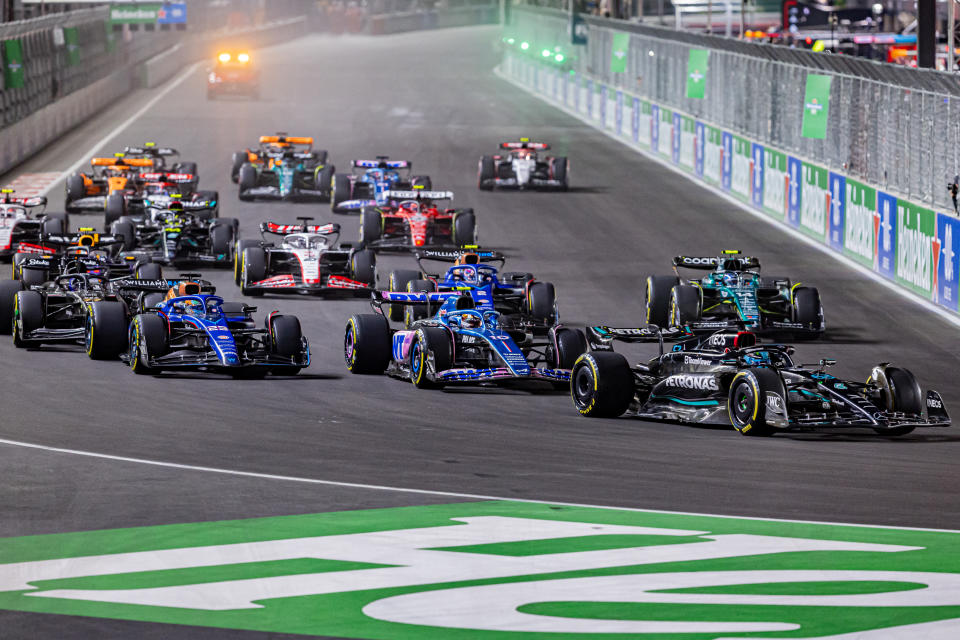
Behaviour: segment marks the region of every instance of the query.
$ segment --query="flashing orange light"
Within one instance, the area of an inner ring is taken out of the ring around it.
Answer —
[[[237,57],[238,61],[242,63],[246,63],[250,61],[250,57],[248,53],[240,53]]]
[[[223,63],[225,63],[230,62],[231,58],[231,54],[226,52],[225,52],[218,54],[218,60]]]

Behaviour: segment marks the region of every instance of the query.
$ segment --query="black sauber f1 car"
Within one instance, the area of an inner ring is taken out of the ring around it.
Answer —
[[[814,365],[797,365],[791,358],[793,347],[777,344],[759,345],[755,333],[740,331],[697,335],[681,329],[661,330],[657,327],[617,328],[599,326],[587,328],[591,351],[580,356],[572,369],[571,389],[574,405],[581,414],[590,417],[615,417],[625,414],[646,419],[732,425],[740,434],[763,436],[785,431],[849,428],[867,428],[888,436],[904,435],[919,427],[942,427],[951,425],[945,406],[937,391],[923,391],[910,371],[884,363],[874,367],[866,383],[842,380],[825,372],[836,361],[825,359]],[[613,340],[628,342],[660,342],[660,356],[631,367],[624,356],[611,350]],[[673,342],[673,351],[663,352],[664,340]]]
[[[298,226],[265,221],[260,227],[262,238],[268,234],[283,237],[279,245],[264,240],[242,239],[237,241],[234,251],[234,279],[244,295],[258,296],[264,293],[329,294],[368,295],[375,283],[376,254],[368,249],[359,250],[347,243],[338,243],[340,224],[312,225],[310,217],[300,217]]]
[[[104,275],[76,272],[61,274],[45,285],[18,290],[8,282],[0,283],[0,333],[13,333],[14,345],[21,348],[38,347],[44,344],[82,344],[91,359],[114,358],[126,352],[129,319],[132,315],[161,302],[164,296],[158,291],[166,291],[179,280],[147,280],[131,278],[110,279]]]
[[[507,150],[506,154],[481,156],[478,171],[478,187],[483,190],[498,188],[567,190],[569,186],[569,162],[566,157],[538,156],[538,151],[544,151],[550,148],[548,144],[531,141],[522,137],[519,142],[504,142],[500,144],[500,149]]]
[[[694,331],[745,328],[757,333],[789,334],[796,338],[816,338],[824,332],[826,326],[818,290],[785,277],[768,277],[759,275],[760,265],[758,258],[740,255],[740,250],[724,250],[723,255],[716,257],[677,256],[673,260],[674,276],[648,276],[646,283],[646,322],[662,327],[691,327]],[[704,277],[691,279],[681,278],[679,269],[710,271]]]

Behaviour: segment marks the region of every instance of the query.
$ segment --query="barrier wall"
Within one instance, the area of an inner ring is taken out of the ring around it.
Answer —
[[[560,68],[508,50],[500,71],[509,79],[532,90],[545,101],[580,115],[594,126],[683,170],[692,178],[715,187],[776,220],[790,226],[922,298],[957,313],[960,251],[960,219],[951,213],[921,205],[893,193],[785,151],[715,125],[706,114],[696,116],[644,98],[578,71]],[[686,67],[676,72],[686,74]]]

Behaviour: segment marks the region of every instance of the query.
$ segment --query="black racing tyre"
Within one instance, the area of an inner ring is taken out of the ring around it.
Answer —
[[[26,340],[25,336],[31,331],[42,328],[44,324],[44,312],[42,295],[35,291],[18,291],[14,297],[13,323],[12,327],[15,346],[19,348],[39,344],[39,341]]]
[[[392,353],[392,336],[387,319],[379,314],[358,314],[350,317],[347,323],[344,342],[344,355],[347,368],[352,374],[383,374],[390,361]]]
[[[232,255],[233,272],[235,284],[241,286],[243,252],[248,248],[255,247],[259,247],[261,241],[254,239],[237,239],[234,244]]]
[[[430,176],[418,175],[412,177],[410,181],[411,186],[420,186],[423,190],[428,191],[432,190],[432,180]]]
[[[253,200],[253,196],[248,196],[245,192],[256,187],[258,180],[258,175],[257,170],[252,164],[245,164],[241,166],[238,175],[238,196],[241,201],[249,201]]]
[[[460,247],[476,244],[477,236],[477,232],[475,215],[472,210],[464,210],[455,214],[453,221],[453,239],[455,244]]]
[[[193,175],[195,177],[199,177],[198,170],[198,163],[191,161],[187,161],[185,162],[179,162],[177,166],[178,172],[180,173]]]
[[[370,244],[380,239],[382,235],[382,216],[378,209],[372,207],[370,208],[364,208],[361,213],[361,221],[359,237],[360,243],[364,246],[370,246]]]
[[[239,183],[239,178],[240,170],[243,165],[248,162],[248,156],[247,152],[243,151],[241,152],[237,152],[232,155],[232,164],[230,177],[233,183]]]
[[[572,369],[577,360],[580,356],[588,351],[588,344],[583,330],[564,327],[556,330],[556,359],[554,366],[560,369]]]
[[[450,334],[444,329],[433,327],[420,327],[414,336],[410,349],[410,374],[411,380],[418,388],[425,389],[441,388],[442,384],[429,379],[428,374],[432,366],[433,373],[450,369],[452,365],[452,346]]]
[[[53,212],[55,213],[47,213],[43,225],[43,233],[65,234],[69,232],[69,215],[66,213]]]
[[[20,272],[20,280],[24,288],[28,288],[34,286],[44,285],[49,279],[49,272],[45,269],[38,269],[27,267],[21,267]]]
[[[478,188],[485,190],[492,190],[494,186],[496,168],[494,158],[488,155],[484,155],[480,160],[478,170]]]
[[[334,213],[338,213],[342,212],[339,206],[340,203],[351,199],[351,183],[347,174],[334,174],[332,179],[331,198],[331,208]]]
[[[302,332],[299,320],[295,315],[274,315],[270,321],[270,327],[271,349],[275,354],[287,357],[294,357],[300,355],[302,348]]]
[[[154,374],[160,369],[148,366],[148,358],[155,358],[166,354],[169,350],[167,326],[165,321],[160,315],[153,313],[136,315],[130,325],[129,334],[129,363],[133,372],[137,374]]]
[[[553,284],[548,282],[534,282],[527,288],[527,309],[529,313],[534,319],[543,321],[551,325],[555,319],[556,303],[555,288]]]
[[[153,292],[145,294],[141,301],[141,311],[145,311],[156,307],[163,304],[165,300],[165,294],[158,292]]]
[[[126,202],[122,193],[112,193],[107,196],[105,200],[105,226],[108,228],[116,221],[126,214]]]
[[[229,224],[218,224],[210,229],[211,253],[216,257],[223,256],[225,259],[230,253],[232,248],[234,237],[234,226]],[[230,219],[220,219],[226,221]]]
[[[376,255],[371,249],[363,249],[353,253],[351,257],[350,266],[352,279],[367,284],[372,287],[376,285]]]
[[[249,288],[250,285],[266,278],[266,252],[261,247],[248,247],[243,253],[241,271],[241,291],[243,295],[256,296],[262,295],[262,290]]]
[[[618,352],[600,352],[583,353],[575,362],[571,374],[571,395],[575,407],[581,415],[588,417],[613,418],[620,416],[628,410],[635,394],[633,373],[625,357]]]
[[[149,263],[143,263],[138,265],[135,271],[135,277],[144,280],[159,280],[163,278],[162,266],[160,264],[151,262]]]
[[[922,415],[924,396],[917,380],[909,370],[897,367],[887,366],[883,371],[885,379],[879,381],[888,410],[907,414]],[[896,436],[905,435],[913,431],[916,427],[910,426],[903,426],[894,428],[874,429],[878,434]]]
[[[728,393],[728,415],[735,430],[743,436],[770,436],[776,429],[767,424],[766,417],[768,391],[780,396],[781,400],[785,400],[786,396],[782,380],[777,372],[769,368],[751,368],[737,372],[732,381]]]
[[[648,276],[646,280],[646,296],[645,301],[646,323],[655,325],[662,328],[669,326],[670,317],[670,300],[673,287],[679,284],[680,280],[675,276]]]
[[[672,288],[670,298],[670,326],[682,326],[699,321],[701,313],[700,292],[698,288],[692,285],[679,284]]]
[[[85,332],[85,346],[87,355],[92,359],[110,359],[115,358],[128,349],[128,326],[125,306],[122,302],[114,301],[96,301],[89,304]]]
[[[569,166],[569,162],[567,157],[555,157],[553,160],[553,177],[560,182],[559,189],[566,191],[569,186],[568,182]]]
[[[82,176],[77,174],[66,177],[65,185],[67,210],[69,211],[71,203],[86,196],[86,188]]]
[[[321,167],[315,172],[314,179],[314,188],[317,190],[324,191],[329,195],[332,188],[332,182],[335,169],[335,165],[328,165]]]
[[[13,326],[15,299],[17,293],[22,290],[21,282],[15,280],[5,280],[0,283],[0,335],[8,335],[12,333]]]
[[[412,281],[422,279],[421,272],[414,270],[395,270],[390,273],[388,282],[387,291],[400,292],[407,291],[407,284]],[[384,311],[391,321],[402,322],[404,315],[404,305],[384,305]]]
[[[404,305],[404,326],[408,328],[416,321],[427,318],[434,309],[431,309],[431,305],[422,306]],[[433,281],[417,279],[409,281],[406,288],[407,292],[436,292],[436,286]]]
[[[135,248],[137,243],[136,232],[136,227],[132,218],[124,216],[113,222],[109,227],[111,235],[121,237],[123,240],[120,250],[125,251],[129,251]]]
[[[794,322],[812,325],[819,327],[820,323],[821,303],[818,289],[813,287],[798,287],[794,292],[792,309]]]

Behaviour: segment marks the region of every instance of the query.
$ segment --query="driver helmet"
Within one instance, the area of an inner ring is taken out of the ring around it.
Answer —
[[[467,329],[479,329],[482,324],[481,318],[477,315],[472,313],[462,314],[462,326]]]
[[[768,351],[758,351],[757,352],[753,352],[744,356],[744,362],[751,365],[768,365],[772,362]]]
[[[199,300],[193,299],[188,299],[179,304],[182,310],[178,310],[181,314],[193,316],[202,316],[205,312],[204,305]]]

